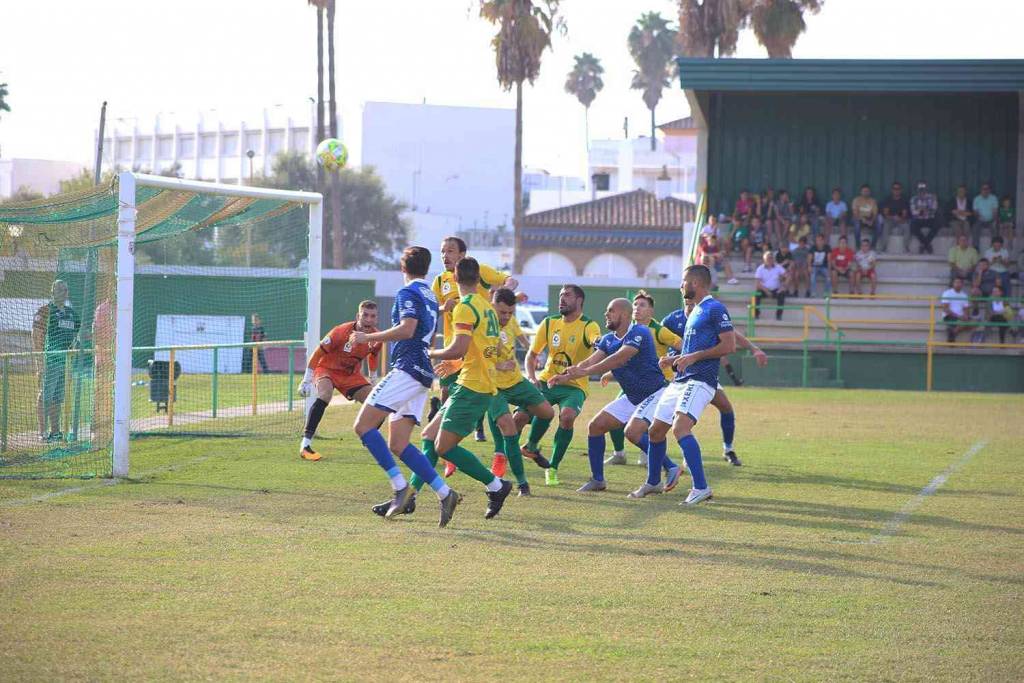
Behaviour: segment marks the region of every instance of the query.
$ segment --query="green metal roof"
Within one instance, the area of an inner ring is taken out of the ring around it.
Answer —
[[[799,92],[904,92],[1011,92],[1024,91],[1024,60],[842,60],[677,58],[682,89],[698,91]]]

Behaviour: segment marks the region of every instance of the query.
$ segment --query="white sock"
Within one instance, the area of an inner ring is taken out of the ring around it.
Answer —
[[[299,447],[304,448],[311,447],[312,441],[312,439],[307,437],[302,438],[301,446]]]
[[[733,445],[731,444],[723,444],[724,450],[726,452],[733,450]]]
[[[393,476],[389,477],[391,485],[394,491],[398,491],[406,487],[407,483],[405,477],[399,472]]]
[[[451,491],[450,487],[446,484],[444,484],[439,488],[435,492],[439,500],[443,500],[448,496]]]
[[[489,492],[496,492],[501,490],[502,484],[502,480],[496,477],[484,487]]]
[[[615,450],[614,452],[613,450],[613,455],[617,457],[620,456],[624,456],[625,452],[620,450]]]

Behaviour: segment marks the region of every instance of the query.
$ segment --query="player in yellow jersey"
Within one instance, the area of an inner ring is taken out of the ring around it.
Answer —
[[[545,473],[545,484],[554,486],[559,484],[557,469],[572,439],[574,422],[581,411],[587,394],[588,377],[578,378],[557,386],[548,387],[547,380],[562,373],[569,367],[590,356],[593,346],[602,334],[596,322],[581,314],[585,296],[582,288],[571,283],[563,286],[559,294],[559,315],[549,316],[542,321],[525,360],[527,378],[537,386],[548,402],[559,406],[559,424],[553,439],[554,444],[550,466]],[[540,456],[539,443],[551,422],[534,416],[526,445],[522,451],[524,456],[534,459]],[[536,357],[546,349],[548,353],[546,365],[538,377],[536,372]],[[525,415],[519,421],[525,425]]]
[[[535,385],[523,376],[515,351],[517,341],[528,347],[528,341],[515,319],[516,294],[509,288],[499,288],[493,291],[492,302],[498,317],[500,330],[496,370],[496,383],[497,391],[490,404],[488,415],[495,441],[495,455],[491,470],[496,476],[503,476],[506,462],[516,477],[520,496],[531,496],[519,444],[519,431],[509,410],[510,403],[538,418],[549,421],[554,417],[554,410]],[[549,464],[542,456],[534,461],[543,468]]]
[[[654,298],[645,290],[641,289],[637,291],[632,300],[633,310],[633,321],[649,328],[653,336],[657,353],[659,358],[663,357],[668,354],[668,349],[679,345],[681,341],[679,337],[654,318]],[[606,460],[604,464],[617,465],[626,465],[625,446],[625,428],[617,428],[609,432],[613,447],[613,454]],[[674,370],[669,367],[663,369],[666,379],[671,382],[674,378]],[[638,465],[646,466],[646,451],[641,451],[637,461]],[[602,386],[606,386],[612,379],[610,371],[602,376]]]
[[[470,451],[458,445],[460,441],[474,431],[477,422],[486,412],[497,390],[495,363],[499,338],[499,325],[496,313],[488,300],[479,294],[480,266],[474,258],[460,259],[455,270],[456,281],[462,297],[452,311],[453,340],[443,348],[430,350],[429,355],[433,361],[464,359],[458,378],[447,400],[422,433],[424,453],[434,464],[439,456],[456,465],[459,470],[484,484],[490,498],[484,517],[490,519],[498,514],[513,485],[495,476]],[[418,491],[423,482],[415,476],[412,482]]]
[[[448,347],[453,337],[452,313],[460,297],[454,273],[457,263],[466,256],[467,245],[461,238],[450,236],[443,239],[441,246],[441,256],[444,269],[433,281],[431,287],[438,300],[442,321],[443,344]],[[457,381],[461,363],[460,359],[453,359],[438,364],[434,369],[441,388],[441,397],[438,403],[433,403],[428,419],[432,419],[436,411],[436,407],[447,400],[451,386]],[[478,286],[478,292],[486,296],[486,291],[499,286],[505,286],[514,290],[517,286],[517,281],[508,274],[485,264],[480,264],[480,282]],[[482,423],[477,425],[477,441],[485,441]],[[445,475],[450,476],[454,469],[448,466]]]

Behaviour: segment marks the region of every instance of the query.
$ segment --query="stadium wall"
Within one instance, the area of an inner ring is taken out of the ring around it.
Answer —
[[[792,201],[798,201],[804,186],[816,187],[820,201],[826,202],[832,186],[840,186],[848,204],[862,182],[870,184],[876,199],[887,197],[892,180],[900,180],[907,189],[920,178],[928,182],[943,204],[953,195],[957,184],[966,183],[973,196],[982,182],[992,182],[994,193],[1016,195],[1020,118],[1017,93],[901,93],[869,94],[746,92],[704,92],[697,94],[708,117],[709,134],[707,182],[710,207],[715,213],[730,213],[743,187],[757,193],[768,187],[789,189]]]
[[[841,360],[841,382],[835,381],[835,351],[810,351],[809,385],[870,389],[907,390],[925,390],[927,354],[920,352],[898,352],[851,350],[844,349]],[[1016,393],[1024,392],[1024,357],[1001,354],[936,352],[933,357],[933,386],[935,390]],[[752,357],[747,354],[739,357],[742,376],[746,384],[754,386],[779,386],[800,387],[802,379],[802,354],[798,351],[768,349],[771,361],[765,369],[758,368]]]

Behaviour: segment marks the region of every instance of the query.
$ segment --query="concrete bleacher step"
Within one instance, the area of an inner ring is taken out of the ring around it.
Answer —
[[[763,368],[758,367],[752,357],[742,357],[740,369],[745,383],[758,386],[801,386],[802,382],[803,364],[802,358],[797,356],[771,356],[768,365]],[[813,366],[808,367],[807,386],[812,387],[841,387],[843,383],[833,380],[829,368]]]

